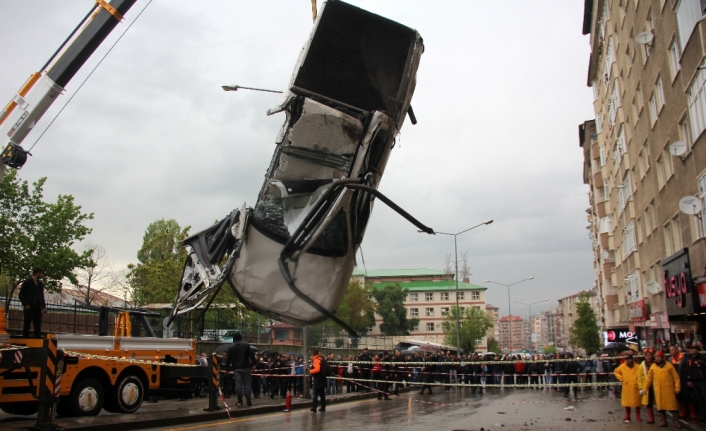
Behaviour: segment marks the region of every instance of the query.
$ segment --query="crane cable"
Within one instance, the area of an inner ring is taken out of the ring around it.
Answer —
[[[122,38],[130,29],[133,25],[152,2],[152,0],[149,0],[147,4],[139,13],[135,18],[128,26],[126,30],[122,33],[85,78],[78,87],[74,93],[70,96],[68,100],[55,116],[37,139],[27,151],[30,152],[40,140],[58,117],[73,99],[87,81],[101,64],[107,56]]]

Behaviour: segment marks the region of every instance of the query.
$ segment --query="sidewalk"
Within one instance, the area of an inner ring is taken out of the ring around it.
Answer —
[[[215,420],[227,419],[228,415],[219,397],[217,405],[223,409],[211,412],[204,411],[208,406],[208,398],[198,398],[183,401],[175,400],[162,400],[156,403],[144,402],[139,410],[133,414],[113,414],[103,411],[99,416],[74,418],[57,418],[54,423],[67,430],[91,430],[112,431],[131,430],[163,426],[169,426]],[[284,411],[285,399],[281,397],[276,397],[272,400],[268,395],[257,399],[253,398],[253,407],[234,407],[238,399],[234,396],[226,401],[231,408],[231,418]],[[28,417],[10,416],[0,412],[0,427],[5,431],[14,431],[25,430],[36,423],[36,415]],[[377,393],[354,393],[330,396],[326,398],[327,404],[335,404],[376,397]],[[311,407],[311,400],[293,396],[291,409],[307,409]],[[405,388],[400,391],[405,392],[416,388]]]

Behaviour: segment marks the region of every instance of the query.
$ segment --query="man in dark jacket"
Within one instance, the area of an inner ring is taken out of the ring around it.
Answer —
[[[42,338],[41,327],[42,314],[46,312],[46,306],[44,296],[44,286],[42,280],[44,277],[44,270],[36,267],[33,271],[33,275],[22,283],[19,294],[19,298],[23,307],[24,318],[23,337],[29,338],[30,325],[34,324],[34,338]]]
[[[245,386],[244,390],[247,403],[248,406],[252,406],[251,397],[251,368],[256,365],[254,353],[247,342],[242,341],[242,336],[240,332],[236,332],[233,337],[234,343],[228,348],[226,362],[228,371],[234,371],[235,387],[238,400],[237,406],[242,406],[243,390],[243,385]]]
[[[371,380],[371,373],[372,363],[364,363],[359,365],[359,370],[360,378],[364,380]],[[366,362],[372,362],[373,358],[370,354],[368,349],[369,348],[365,347],[362,353],[358,355],[357,361]],[[368,392],[371,390],[366,387],[361,387],[360,390],[363,391]],[[375,386],[370,384],[370,382],[362,382],[366,385]]]
[[[681,365],[684,373],[679,373],[686,377],[686,385],[691,392],[695,401],[698,414],[698,420],[702,421],[706,420],[706,361],[704,357],[699,354],[699,346],[695,343],[688,346],[688,355],[682,360]]]
[[[317,409],[318,399],[321,398],[321,406],[319,409],[320,412],[324,412],[326,408],[325,394],[328,369],[328,366],[326,361],[320,354],[318,350],[313,350],[312,363],[310,373],[313,378],[313,384],[312,388],[313,392],[313,402],[311,412],[316,413]]]
[[[569,353],[564,356],[568,359],[572,359],[569,361],[564,363],[565,382],[571,384],[571,383],[576,384],[578,383],[578,375],[582,370],[579,362],[574,360],[573,354]],[[568,397],[570,394],[571,385],[565,389],[564,397]],[[573,385],[573,393],[575,399],[577,397],[578,387]]]

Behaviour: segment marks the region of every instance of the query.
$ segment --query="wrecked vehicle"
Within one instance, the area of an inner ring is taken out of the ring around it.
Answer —
[[[254,208],[243,206],[215,225],[184,241],[188,254],[175,306],[165,325],[178,315],[192,310],[205,302],[204,312],[224,282],[228,281],[239,298],[248,308],[278,320],[303,325],[331,318],[355,336],[355,332],[334,314],[343,299],[375,200],[383,201],[422,231],[433,234],[433,230],[423,225],[377,191],[396,137],[407,115],[416,123],[410,104],[416,81],[416,73],[423,48],[422,38],[415,30],[340,1],[327,1],[316,21],[310,37],[302,50],[287,90],[275,108],[268,111],[268,115],[284,112],[287,117],[276,140],[276,148]]]

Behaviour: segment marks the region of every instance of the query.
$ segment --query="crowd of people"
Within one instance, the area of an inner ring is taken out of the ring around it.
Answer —
[[[221,361],[221,387],[226,397],[236,392],[240,406],[244,394],[248,405],[252,405],[250,397],[286,397],[288,393],[302,397],[304,392],[305,367],[309,369],[314,398],[321,401],[320,411],[325,410],[325,396],[357,392],[376,392],[379,400],[389,400],[391,394],[398,395],[400,387],[412,385],[420,390],[419,394],[432,394],[434,387],[449,390],[455,386],[463,386],[472,394],[484,394],[489,388],[514,387],[563,392],[564,397],[576,396],[579,390],[609,390],[620,398],[625,410],[624,421],[629,422],[634,408],[636,421],[642,421],[641,408],[645,407],[648,424],[655,423],[655,405],[662,426],[666,426],[666,411],[674,411],[675,426],[681,427],[677,419],[685,417],[706,422],[706,359],[700,352],[701,344],[687,344],[686,352],[675,345],[665,345],[659,350],[647,349],[640,352],[628,351],[582,357],[567,353],[543,355],[508,355],[482,354],[456,355],[452,352],[371,352],[366,347],[356,356],[323,356],[317,350],[307,361],[302,355],[271,353],[253,354],[250,346],[237,338]],[[317,411],[316,401],[312,410]]]

